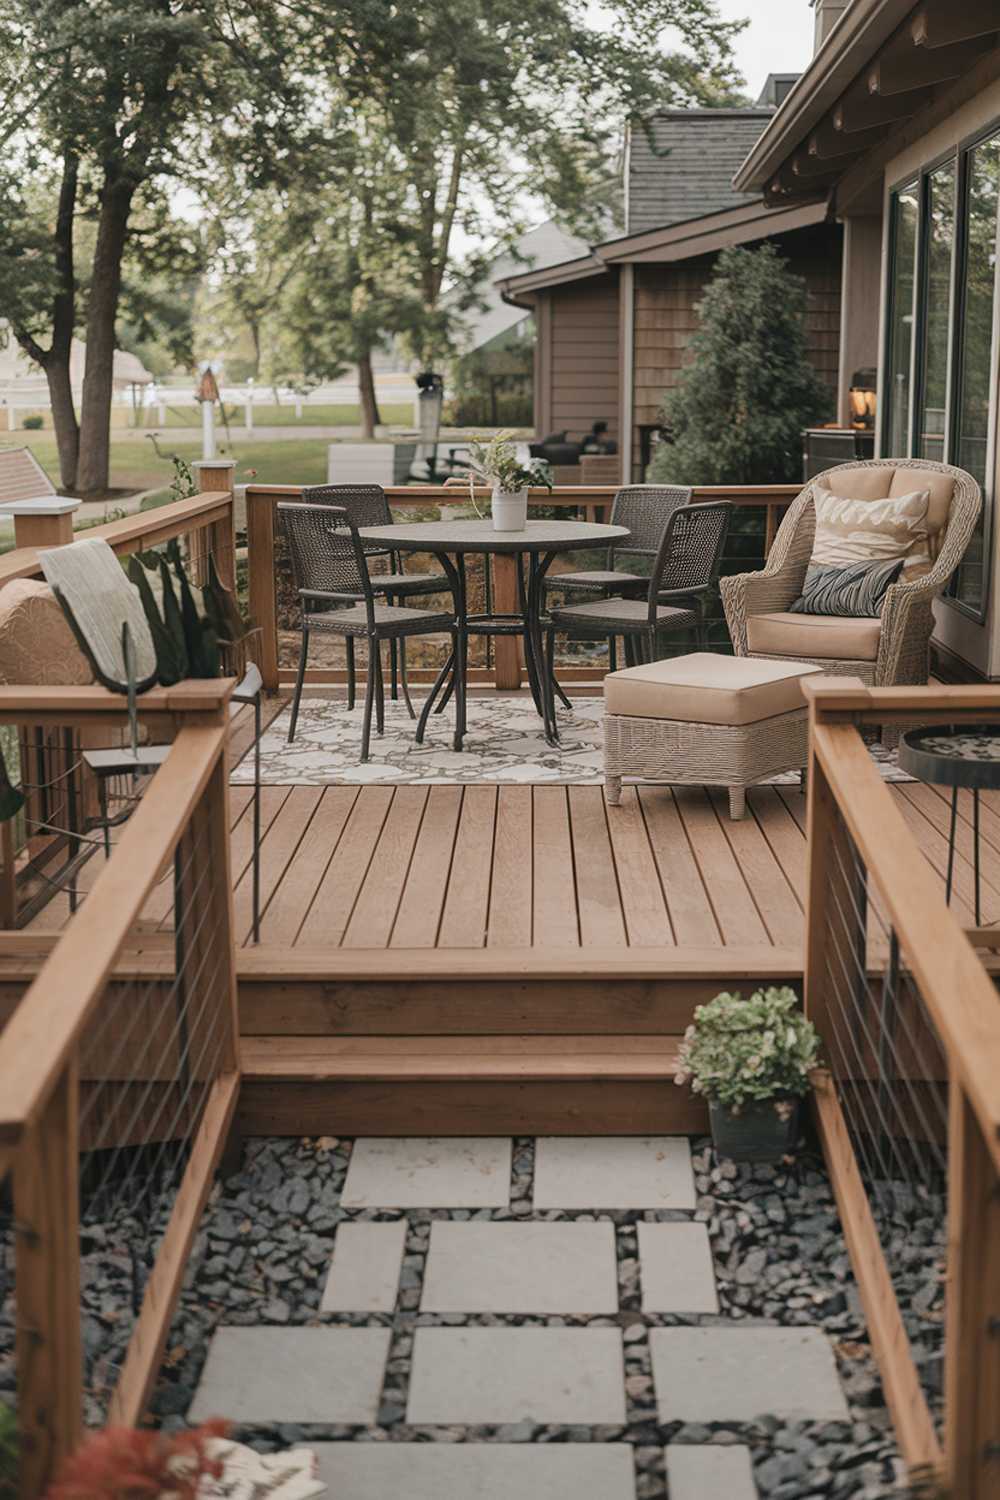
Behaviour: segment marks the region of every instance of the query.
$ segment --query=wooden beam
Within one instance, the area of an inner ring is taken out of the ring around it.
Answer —
[[[806,151],[798,151],[791,159],[791,170],[797,180],[815,190],[818,186],[832,184],[837,174],[850,162],[842,158],[835,162]],[[861,148],[852,148],[845,153],[846,158],[853,158],[860,154]]]
[[[833,130],[848,135],[870,131],[910,117],[920,109],[930,96],[929,88],[920,88],[888,96],[872,95],[863,79],[847,91],[833,109],[830,119]]]
[[[996,31],[998,27],[997,7],[994,0],[948,0],[948,3],[925,3],[920,6],[910,21],[910,34],[915,45],[933,49],[984,36]]]
[[[810,157],[820,161],[833,160],[842,163],[845,159],[861,153],[884,139],[884,129],[880,126],[848,133],[836,128],[832,120],[827,117],[810,135],[807,146],[807,152]]]
[[[866,75],[870,94],[884,97],[933,86],[958,78],[972,67],[983,56],[984,44],[980,39],[972,42],[961,42],[936,48],[916,47],[911,46],[906,50],[891,48],[871,66]]]

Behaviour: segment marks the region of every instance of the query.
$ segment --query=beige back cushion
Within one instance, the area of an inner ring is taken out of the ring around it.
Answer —
[[[926,490],[929,495],[926,523],[928,538],[928,551],[932,561],[938,557],[949,517],[955,482],[951,475],[930,470],[914,468],[901,464],[896,467],[890,465],[832,470],[824,480],[824,487],[841,496],[862,500],[897,498],[915,491]]]
[[[929,571],[931,564],[927,523],[929,494],[926,489],[895,497],[864,499],[840,496],[817,487],[814,497],[816,524],[810,565],[841,568],[861,563],[880,563],[904,558],[904,576],[913,578]]]
[[[85,685],[94,682],[94,677],[88,660],[78,644],[60,606],[48,585],[38,580],[18,579],[6,584],[0,591],[0,681],[8,684],[29,685]]]

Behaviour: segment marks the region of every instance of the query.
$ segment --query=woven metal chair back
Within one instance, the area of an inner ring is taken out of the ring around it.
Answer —
[[[303,503],[341,507],[345,511],[356,528],[362,528],[370,526],[391,525],[393,520],[384,489],[379,485],[330,484],[304,487],[301,493]],[[383,553],[386,549],[376,543],[367,542],[362,544],[364,552],[368,555]]]
[[[611,524],[627,527],[630,533],[629,538],[610,549],[613,556],[627,555],[656,557],[671,518],[677,509],[690,503],[692,492],[690,488],[675,486],[626,486],[617,491],[612,505]]]
[[[660,592],[701,590],[716,583],[733,507],[725,502],[695,504],[677,509],[669,521],[653,570],[651,581],[651,597]]]
[[[370,600],[372,595],[365,555],[354,524],[345,510],[328,503],[320,505],[282,501],[277,507],[287,541],[295,588],[301,593],[331,594]],[[320,601],[310,606],[322,609],[324,604]]]

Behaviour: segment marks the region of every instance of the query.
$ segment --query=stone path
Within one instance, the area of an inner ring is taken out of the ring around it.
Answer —
[[[753,1316],[757,1287],[790,1285],[787,1267],[768,1277],[766,1250],[751,1251],[733,1271],[733,1236],[707,1208],[686,1139],[399,1140],[251,1143],[237,1198],[208,1227],[211,1270],[245,1265],[247,1252],[263,1265],[273,1296],[230,1300],[210,1343],[187,1419],[224,1415],[263,1444],[303,1442],[315,1447],[333,1500],[461,1496],[463,1500],[786,1500],[887,1494],[886,1439],[850,1412],[831,1337],[785,1292],[781,1318]],[[253,1189],[263,1175],[276,1212],[255,1241]],[[274,1153],[283,1149],[297,1161],[313,1144],[321,1167],[310,1177],[288,1174]],[[760,1194],[774,1225],[776,1192],[762,1185]],[[316,1290],[298,1304],[290,1292],[303,1279]],[[696,1162],[706,1169],[712,1154],[703,1147]],[[723,1166],[736,1177],[762,1171]]]

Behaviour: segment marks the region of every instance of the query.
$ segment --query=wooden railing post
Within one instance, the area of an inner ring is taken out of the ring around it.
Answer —
[[[964,1500],[995,1500],[1000,1493],[1000,1179],[977,1120],[959,1082],[953,1077],[950,1086],[949,1129],[949,1246],[946,1317],[946,1395],[945,1450],[951,1494]]]
[[[196,558],[206,559],[209,552],[213,554],[220,579],[227,588],[234,591],[236,578],[235,557],[235,523],[234,510],[231,505],[226,517],[190,534],[189,548],[193,564]],[[228,492],[232,497],[234,489],[235,460],[213,459],[193,462],[190,466],[195,475],[199,493]],[[203,570],[195,567],[195,576],[204,580]]]
[[[517,614],[520,610],[517,571],[520,560],[512,555],[498,554],[493,557],[493,601],[496,612]],[[501,635],[494,638],[494,685],[497,689],[514,690],[521,688],[522,644],[518,637]],[[490,566],[490,560],[486,558],[486,565]]]
[[[246,494],[247,508],[247,533],[249,560],[249,611],[251,619],[261,632],[261,654],[260,667],[265,689],[269,692],[276,692],[279,686],[278,663],[275,557],[275,501],[270,494],[257,492],[253,486],[248,486]]]
[[[18,1420],[20,1451],[20,1494],[23,1500],[36,1500],[46,1489],[59,1462],[76,1447],[82,1432],[82,1366],[78,1202],[78,1069],[75,1055],[65,1068],[37,1120],[25,1129],[14,1156],[14,1205],[16,1228],[16,1353],[18,1373]]]

